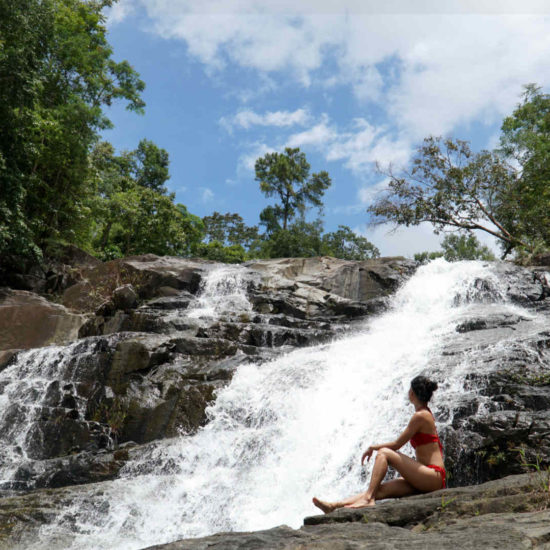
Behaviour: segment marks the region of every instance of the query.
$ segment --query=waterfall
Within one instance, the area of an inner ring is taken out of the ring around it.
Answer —
[[[40,537],[26,548],[135,549],[183,538],[201,536],[220,531],[256,530],[284,524],[299,528],[304,516],[318,512],[310,502],[313,495],[332,500],[363,490],[372,463],[363,469],[360,464],[361,453],[369,444],[392,440],[405,426],[413,410],[406,397],[411,379],[420,372],[435,376],[441,387],[435,394],[432,407],[436,416],[443,411],[437,427],[452,420],[451,410],[464,393],[464,375],[474,356],[449,372],[441,358],[444,345],[456,337],[455,326],[481,304],[504,311],[518,311],[518,307],[507,304],[498,280],[482,262],[459,262],[451,264],[439,259],[423,267],[396,293],[387,312],[364,323],[357,331],[331,343],[296,350],[267,363],[243,365],[236,372],[230,384],[218,392],[217,399],[207,410],[209,422],[197,434],[159,442],[146,453],[126,465],[119,479],[94,488],[71,504],[52,524],[41,527]],[[187,314],[214,316],[229,308],[247,309],[243,278],[238,273],[228,287],[219,273],[205,284],[202,300]]]
[[[238,266],[227,266],[211,271],[201,284],[198,299],[184,315],[192,319],[211,318],[218,318],[228,313],[234,314],[247,312],[253,310],[247,296],[246,287],[249,279],[245,268]]]
[[[16,473],[25,462],[47,458],[44,451],[44,441],[49,435],[44,433],[45,417],[54,422],[57,415],[66,415],[63,404],[70,405],[82,420],[85,416],[87,401],[78,395],[76,387],[79,376],[92,364],[88,359],[99,352],[91,340],[87,346],[76,343],[64,347],[52,346],[19,353],[16,361],[0,372],[0,488],[25,488],[25,483],[17,479]],[[56,442],[52,441],[49,446],[55,446]]]

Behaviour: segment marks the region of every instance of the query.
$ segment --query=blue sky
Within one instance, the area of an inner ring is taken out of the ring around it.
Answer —
[[[109,11],[108,26],[115,59],[128,59],[146,83],[146,115],[140,117],[124,110],[124,105],[114,105],[109,114],[116,127],[104,134],[118,149],[134,149],[141,138],[151,139],[170,153],[172,177],[168,186],[193,213],[203,216],[215,211],[240,213],[248,224],[257,224],[259,212],[269,203],[260,193],[253,171],[254,160],[269,151],[280,151],[286,146],[300,147],[306,154],[313,171],[328,170],[334,184],[325,196],[325,230],[334,230],[341,223],[370,238],[385,256],[438,248],[439,237],[434,236],[429,226],[405,229],[391,234],[388,227],[369,227],[366,208],[386,182],[374,169],[374,161],[405,167],[416,145],[427,135],[450,135],[471,141],[475,148],[496,146],[501,119],[514,109],[524,83],[535,82],[547,89],[550,79],[550,12],[545,1],[517,2],[486,0],[468,1],[322,0],[122,0]],[[489,245],[493,240],[479,235]]]

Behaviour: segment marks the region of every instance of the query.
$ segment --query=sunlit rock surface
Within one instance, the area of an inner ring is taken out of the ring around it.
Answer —
[[[210,540],[224,548],[288,547],[283,544],[352,544],[377,544],[389,528],[398,547],[422,547],[436,525],[422,519],[426,534],[374,521],[367,534],[363,525],[316,526],[317,532],[264,528],[287,523],[296,528],[301,517],[313,512],[309,497],[356,493],[366,480],[358,462],[363,444],[390,436],[402,429],[410,414],[405,394],[411,377],[422,371],[440,382],[433,405],[444,446],[449,485],[455,488],[525,471],[531,463],[543,468],[550,463],[550,292],[546,268],[521,268],[503,263],[432,264],[418,269],[413,261],[391,258],[356,263],[326,258],[256,261],[243,266],[225,266],[211,262],[144,256],[80,268],[78,282],[63,289],[65,304],[87,319],[74,343],[6,354],[0,377],[0,469],[7,523],[4,540],[13,546],[29,534],[26,548],[110,548],[139,549],[157,543],[225,531],[260,530],[243,542],[239,534]],[[506,533],[522,547],[525,533],[519,528]],[[447,525],[449,539],[456,547],[459,528]],[[497,536],[500,523],[485,518],[487,530]],[[476,530],[475,512],[466,528]],[[49,491],[39,488],[83,484]],[[495,547],[500,539],[483,539]],[[42,525],[39,537],[30,536]]]

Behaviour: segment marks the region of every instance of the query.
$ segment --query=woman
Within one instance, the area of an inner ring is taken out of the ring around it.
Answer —
[[[373,452],[377,452],[370,483],[367,491],[338,502],[326,502],[313,497],[313,503],[325,513],[329,513],[339,508],[360,508],[375,505],[376,500],[400,497],[422,492],[430,492],[446,487],[442,445],[438,436],[434,418],[427,404],[437,387],[436,383],[423,376],[417,376],[412,380],[409,392],[409,400],[415,406],[415,411],[407,427],[395,441],[378,445],[369,446],[362,456],[361,464],[372,456]],[[416,451],[416,461],[397,451],[409,441]],[[402,477],[382,483],[389,465],[400,473]]]

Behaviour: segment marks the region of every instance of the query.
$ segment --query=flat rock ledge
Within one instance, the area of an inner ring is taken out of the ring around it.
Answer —
[[[253,550],[257,549],[284,550],[350,550],[367,548],[371,550],[410,549],[485,549],[512,550],[537,548],[550,549],[550,497],[547,474],[535,473],[512,476],[475,486],[456,488],[380,503],[373,509],[339,510],[330,514],[305,518],[303,527],[299,531],[283,525],[269,530],[246,533],[222,533],[202,538],[181,540],[176,542],[150,547],[146,550]]]

